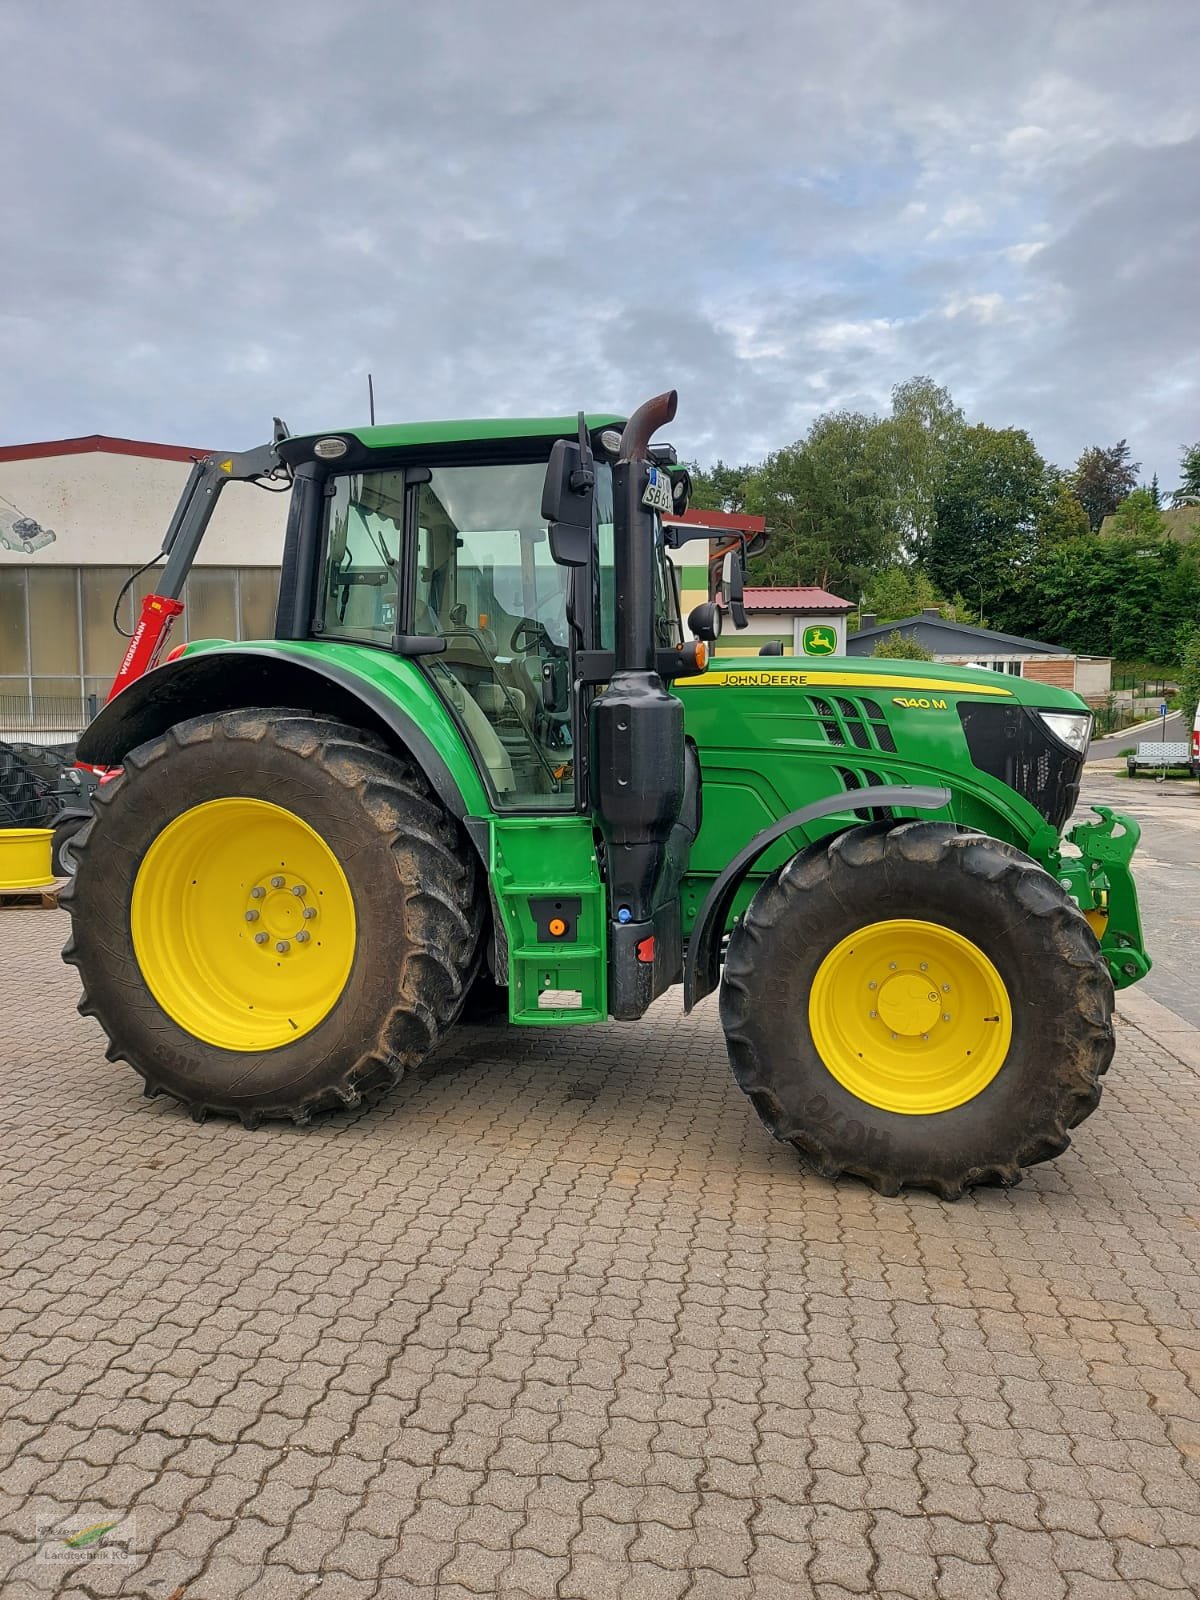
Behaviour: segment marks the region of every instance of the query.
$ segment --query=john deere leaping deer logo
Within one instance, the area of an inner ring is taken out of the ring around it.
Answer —
[[[827,625],[810,625],[804,628],[802,636],[802,649],[805,654],[814,656],[831,655],[836,653],[837,645],[836,629]]]
[[[26,515],[11,502],[0,496],[0,548],[29,555],[55,542],[56,534],[51,530],[46,530],[33,518]]]

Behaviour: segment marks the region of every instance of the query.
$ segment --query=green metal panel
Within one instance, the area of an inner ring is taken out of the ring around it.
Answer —
[[[973,827],[1043,856],[1058,840],[1041,815],[1015,791],[971,764],[956,706],[964,698],[1078,711],[1086,708],[1075,694],[1006,675],[928,663],[834,657],[718,659],[704,676],[676,681],[675,689],[684,703],[687,732],[697,742],[702,763],[704,815],[682,890],[681,912],[685,934],[690,928],[710,884],[735,852],[771,821],[818,798],[847,791],[847,811],[812,824],[812,835],[791,834],[763,857],[733,910],[738,915],[758,882],[804,844],[866,818],[855,814],[853,788],[879,783],[950,784],[954,798],[943,813],[921,813]]]
[[[509,953],[509,1013],[511,1022],[524,1025],[570,1025],[607,1019],[606,897],[599,873],[590,818],[554,816],[542,818],[491,817],[489,831],[489,872],[496,907],[502,919]],[[570,940],[543,937],[530,901],[543,899],[580,902]]]
[[[467,442],[573,437],[577,433],[578,417],[572,415],[558,417],[483,419],[464,419],[328,429],[306,436],[297,436],[297,442],[336,435],[354,438],[370,450],[393,450]],[[588,414],[584,420],[589,431],[610,426],[622,429],[625,419],[612,414]]]
[[[483,783],[448,710],[414,661],[372,646],[332,641],[284,641],[275,639],[257,642],[275,654],[294,657],[298,662],[337,664],[388,697],[413,718],[447,767],[472,815],[484,816],[490,812],[490,804]],[[189,644],[188,655],[211,650],[239,651],[254,648],[255,642],[206,641]]]

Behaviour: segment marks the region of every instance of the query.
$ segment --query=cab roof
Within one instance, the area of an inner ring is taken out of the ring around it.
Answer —
[[[311,457],[313,445],[320,439],[338,437],[353,441],[369,453],[408,450],[421,447],[526,440],[552,440],[564,437],[575,438],[578,428],[578,414],[556,417],[465,419],[359,426],[329,429],[287,439],[279,447],[284,458],[293,462]],[[623,428],[625,419],[617,414],[587,413],[585,419],[589,434],[606,427]]]

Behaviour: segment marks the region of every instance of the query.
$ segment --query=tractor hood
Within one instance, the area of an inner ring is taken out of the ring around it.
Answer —
[[[717,657],[703,675],[679,681],[676,686],[681,693],[717,688],[729,690],[762,690],[773,695],[785,690],[831,691],[884,696],[884,702],[905,709],[930,709],[919,705],[908,706],[903,702],[942,697],[967,697],[1069,712],[1087,712],[1086,703],[1073,691],[1008,674],[983,669],[932,662],[863,657],[753,657],[747,658]]]

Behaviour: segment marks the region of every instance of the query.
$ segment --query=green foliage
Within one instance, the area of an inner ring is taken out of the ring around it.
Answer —
[[[994,620],[1001,630],[1025,633],[1085,654],[1170,661],[1175,659],[1179,628],[1200,615],[1200,570],[1190,550],[1164,538],[1147,544],[1137,539],[1116,537],[1075,541],[1041,552],[1032,580],[1019,592],[997,603]]]
[[[892,418],[881,425],[888,435],[902,544],[909,559],[920,563],[928,560],[936,521],[936,503],[944,477],[948,454],[966,425],[962,411],[954,404],[949,391],[926,376],[917,376],[892,388]]]
[[[1190,731],[1200,699],[1200,626],[1194,626],[1182,634],[1180,647],[1179,699],[1185,722]]]
[[[1048,476],[1045,502],[1038,518],[1037,530],[1039,547],[1047,547],[1089,535],[1090,529],[1087,514],[1069,482],[1055,472]]]
[[[1115,446],[1107,448],[1094,446],[1084,451],[1077,460],[1072,479],[1072,486],[1088,517],[1089,525],[1093,531],[1097,530],[1105,516],[1114,512],[1122,500],[1132,492],[1136,485],[1140,463],[1130,461],[1130,448],[1123,438]]]
[[[751,583],[817,584],[856,600],[886,623],[938,604],[947,620],[987,623],[1002,630],[1038,637],[1087,654],[1177,660],[1176,632],[1200,619],[1200,546],[1167,539],[1155,500],[1156,481],[1140,491],[1128,442],[1086,450],[1067,473],[1046,463],[1025,431],[967,424],[948,391],[925,375],[895,385],[889,416],[837,411],[818,418],[804,438],[775,451],[762,463],[692,467],[694,508],[765,514],[772,543],[751,565]],[[1200,494],[1199,442],[1183,450],[1176,501]],[[1115,536],[1099,541],[1091,535],[1107,513],[1116,512]],[[899,653],[911,655],[915,642],[902,638]]]
[[[692,509],[731,512],[738,512],[744,509],[747,480],[758,470],[748,464],[740,466],[730,465],[719,459],[708,472],[693,463],[688,464],[692,485],[690,504]]]
[[[863,597],[863,610],[875,615],[881,623],[911,616],[928,607],[942,603],[940,595],[929,576],[919,567],[892,565],[872,575],[866,586]]]
[[[904,634],[894,630],[877,642],[872,652],[874,657],[909,660],[934,660],[933,654],[922,646],[913,634]]]
[[[1145,489],[1136,489],[1117,507],[1111,530],[1114,536],[1130,537],[1145,542],[1153,541],[1162,537],[1166,530],[1166,522],[1158,508],[1151,492]]]
[[[1180,486],[1173,492],[1172,499],[1177,506],[1194,498],[1200,500],[1200,441],[1188,446],[1182,447],[1180,466]]]
[[[757,583],[808,583],[853,595],[859,593],[874,570],[895,560],[899,545],[899,523],[895,487],[890,468],[888,437],[876,418],[859,413],[838,412],[817,419],[805,439],[774,453],[746,480],[745,510],[766,516],[772,543],[755,563],[754,578]]]
[[[1162,497],[1157,472],[1153,472],[1151,482],[1148,490],[1153,505],[1156,509],[1160,508],[1162,503]]]
[[[980,595],[981,603],[1020,590],[1026,580],[1038,547],[1038,527],[1048,508],[1048,468],[1027,433],[1019,429],[996,429],[979,425],[963,430],[950,448],[944,478],[936,502],[937,523],[931,546],[929,566],[932,577],[944,592],[961,591]]]

